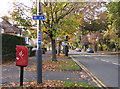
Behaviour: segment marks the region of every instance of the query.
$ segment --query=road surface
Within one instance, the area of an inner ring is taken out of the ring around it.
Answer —
[[[106,54],[102,55],[100,53],[100,55],[97,53],[89,53],[91,54],[87,53],[83,52],[84,53],[80,52],[70,51],[69,54],[70,54],[78,61],[88,69],[88,71],[92,72],[92,74],[96,76],[100,81],[108,87],[118,87],[118,66],[120,66],[120,64],[118,62],[118,55],[104,55]]]

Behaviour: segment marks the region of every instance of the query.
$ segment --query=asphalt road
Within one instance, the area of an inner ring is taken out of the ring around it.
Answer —
[[[70,54],[83,65],[88,69],[88,71],[92,72],[92,74],[96,76],[100,81],[108,87],[118,87],[118,66],[120,66],[120,64],[118,62],[118,55],[102,55],[100,54],[99,56],[99,53],[94,53],[90,54],[92,53],[89,54],[84,52],[85,53],[80,52],[70,51],[69,54]]]

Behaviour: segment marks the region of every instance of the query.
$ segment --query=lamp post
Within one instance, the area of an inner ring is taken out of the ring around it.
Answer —
[[[57,42],[57,55],[60,56],[59,51],[59,38],[58,36],[56,40]]]
[[[59,41],[61,40],[58,36],[56,40],[57,40],[57,55],[60,56],[59,51]],[[59,28],[56,29],[59,30]]]
[[[38,41],[37,46],[37,84],[43,83],[42,82],[42,55],[41,42],[41,20],[37,20],[37,37]],[[41,0],[37,0],[37,15],[41,15]]]
[[[81,51],[83,47],[82,43],[83,31],[83,27],[79,25],[79,28],[81,28]]]
[[[56,42],[57,40],[57,55],[60,56],[60,52],[59,43],[61,41],[60,37],[57,37]]]
[[[66,45],[64,46],[64,50],[65,56],[68,56],[68,36],[65,36],[65,41]]]

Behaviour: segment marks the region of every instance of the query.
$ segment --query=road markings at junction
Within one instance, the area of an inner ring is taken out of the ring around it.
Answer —
[[[94,58],[98,60],[100,58]]]
[[[107,62],[106,61],[106,60],[101,59],[101,61]]]
[[[109,89],[105,86],[107,85],[105,85],[94,75],[89,71],[88,70],[85,66],[84,66],[78,61],[73,57],[71,56],[72,59],[85,71],[92,79],[98,86],[99,87],[102,89],[105,89],[103,88]]]
[[[78,54],[80,55],[73,55],[76,56],[117,56],[115,55],[93,55],[95,54],[87,55],[82,55]]]
[[[120,66],[120,64],[111,62],[107,60],[101,59],[100,58],[101,61],[114,64],[115,65]],[[97,56],[109,56],[107,55],[73,55],[76,56],[90,56],[88,57]],[[94,58],[98,60],[100,59],[98,58]]]
[[[112,63],[115,65],[118,65],[119,67],[120,64],[116,63]]]

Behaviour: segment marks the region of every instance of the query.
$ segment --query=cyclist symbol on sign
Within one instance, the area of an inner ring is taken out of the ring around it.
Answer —
[[[40,35],[38,35],[38,38],[40,38]]]

